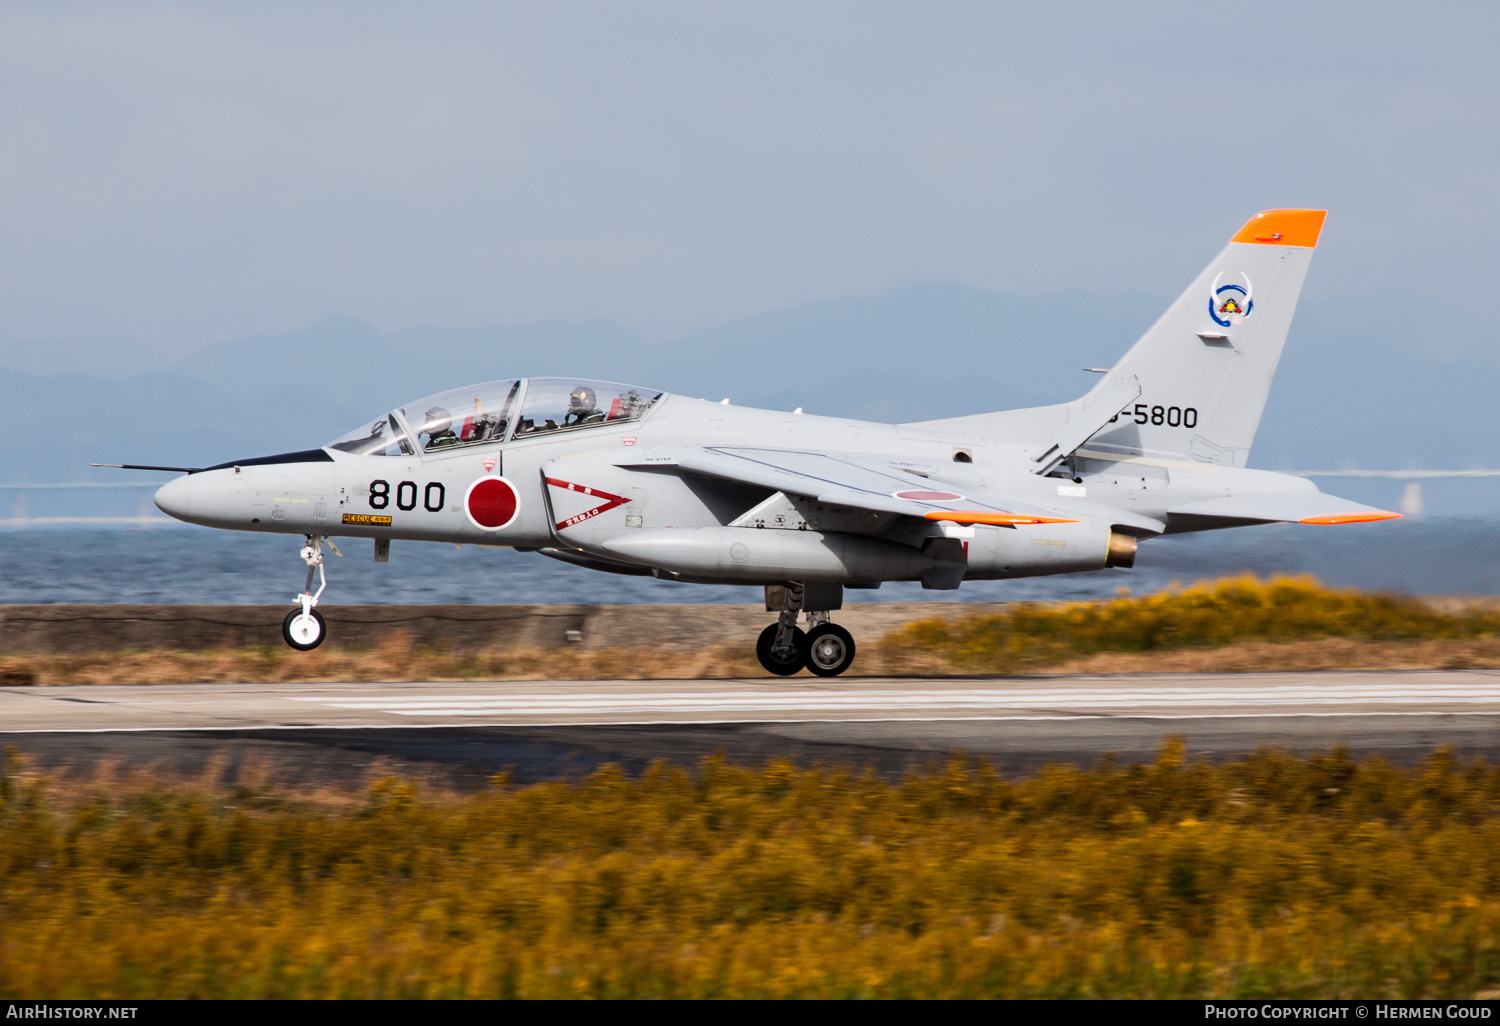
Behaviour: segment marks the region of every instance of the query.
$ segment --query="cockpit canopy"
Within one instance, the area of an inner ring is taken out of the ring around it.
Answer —
[[[533,378],[495,381],[437,394],[408,404],[329,443],[329,448],[361,455],[411,455],[442,450],[638,421],[665,393],[612,382],[565,378]]]

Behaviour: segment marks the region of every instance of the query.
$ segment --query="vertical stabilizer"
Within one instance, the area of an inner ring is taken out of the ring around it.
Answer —
[[[1173,304],[1105,376],[1090,396],[1118,391],[1124,382],[1139,381],[1140,395],[1082,447],[1103,454],[1161,456],[1240,467],[1246,463],[1307,270],[1324,221],[1325,210],[1269,210],[1254,216]]]

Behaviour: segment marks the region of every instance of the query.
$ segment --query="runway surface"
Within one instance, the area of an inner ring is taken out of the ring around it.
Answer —
[[[1227,757],[1270,745],[1306,752],[1340,745],[1409,762],[1446,743],[1462,753],[1500,757],[1500,671],[1459,670],[1374,673],[1170,675],[940,679],[884,678],[324,684],[219,684],[0,688],[0,739],[51,764],[113,758],[132,763],[155,760],[189,770],[225,746],[295,757],[320,772],[353,773],[380,755],[403,767],[440,766],[467,776],[484,776],[508,766],[523,780],[578,774],[611,760],[637,768],[656,758],[690,762],[717,750],[734,759],[756,761],[775,756],[838,761],[894,770],[962,749],[1022,772],[1055,761],[1089,764],[1108,751],[1127,759],[1149,758],[1166,734],[1185,734],[1195,754]]]

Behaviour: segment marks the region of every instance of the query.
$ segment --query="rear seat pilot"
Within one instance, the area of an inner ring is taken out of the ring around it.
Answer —
[[[579,384],[571,391],[569,398],[569,408],[563,422],[563,426],[574,426],[603,419],[601,411],[598,410],[596,397],[593,389]]]

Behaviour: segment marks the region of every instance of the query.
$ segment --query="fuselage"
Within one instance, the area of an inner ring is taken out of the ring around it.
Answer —
[[[847,581],[919,579],[924,563],[900,559],[903,549],[930,549],[929,537],[948,537],[962,542],[966,579],[1066,572],[1103,567],[1112,531],[1140,538],[1191,527],[1175,523],[1167,510],[1188,502],[1247,492],[1284,492],[1311,486],[1300,479],[1245,469],[1156,459],[1077,460],[1059,475],[1034,474],[1035,443],[922,426],[899,425],[763,410],[661,394],[638,419],[616,424],[603,419],[526,436],[519,421],[489,441],[443,445],[393,413],[391,429],[410,441],[372,455],[326,447],[221,465],[172,480],[156,494],[159,508],[182,521],[216,528],[269,533],[472,544],[542,551],[598,568],[635,567],[685,579],[775,582],[792,574],[807,532],[853,545],[897,546],[882,557],[805,567],[804,577]],[[746,446],[850,455],[877,460],[910,474],[914,485],[1002,495],[1015,501],[1067,512],[1077,523],[1037,528],[937,525],[916,534],[892,515],[884,525],[854,511],[808,507],[806,499],[774,497],[773,490],[710,480],[642,464],[647,453],[689,446]],[[740,534],[705,533],[716,529],[800,532],[768,565],[731,558],[674,564],[667,550],[675,543],[733,547]],[[468,497],[477,482],[498,479],[514,492],[514,510],[503,525],[477,517]],[[515,406],[520,409],[532,383],[522,382]]]

